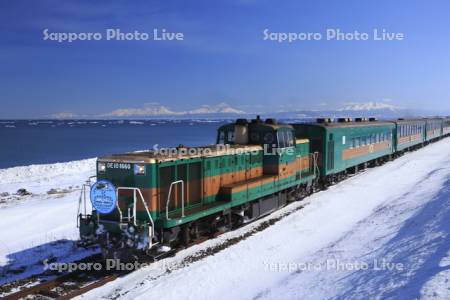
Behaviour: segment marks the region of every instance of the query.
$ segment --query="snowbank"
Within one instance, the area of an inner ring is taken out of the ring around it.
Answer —
[[[52,188],[67,188],[71,186],[74,187],[81,184],[90,176],[95,174],[95,164],[96,158],[88,159],[63,163],[48,164],[24,166],[4,169],[0,169],[0,193],[6,192],[10,194],[15,193],[19,188],[24,188],[33,193],[45,193]]]
[[[0,262],[0,284],[41,272],[43,268],[42,261],[47,258],[52,258],[58,261],[72,261],[92,253],[76,247],[75,242],[79,237],[76,225],[76,218],[80,191],[79,187],[85,182],[88,177],[95,174],[95,158],[73,162],[0,169],[0,194],[7,192],[11,195],[0,197],[2,204],[0,208]],[[21,196],[13,195],[17,190],[22,188],[26,189],[31,195]],[[46,193],[52,189],[52,193]]]

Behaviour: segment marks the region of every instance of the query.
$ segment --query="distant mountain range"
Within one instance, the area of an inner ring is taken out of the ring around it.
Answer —
[[[100,115],[102,117],[115,118],[120,117],[118,118],[139,117],[183,117],[202,116],[206,116],[210,117],[216,115],[230,115],[245,114],[245,112],[241,110],[232,107],[225,103],[220,103],[216,105],[203,105],[200,107],[192,110],[186,111],[176,111],[172,110],[165,106],[158,103],[148,103],[142,108],[130,108],[118,109],[106,114]]]
[[[348,103],[341,107],[336,109],[312,110],[292,110],[273,112],[249,112],[233,107],[223,102],[215,105],[203,105],[197,108],[185,111],[177,111],[158,103],[148,103],[140,108],[122,108],[111,111],[111,112],[98,115],[77,115],[72,113],[66,112],[51,115],[50,117],[56,119],[67,119],[86,118],[90,119],[94,118],[117,119],[192,119],[196,118],[201,119],[223,119],[246,118],[254,118],[257,113],[264,118],[270,117],[284,119],[305,119],[323,117],[329,117],[333,118],[344,117],[368,117],[387,118],[410,117],[437,115],[443,115],[443,112],[420,111],[403,108],[384,102]]]

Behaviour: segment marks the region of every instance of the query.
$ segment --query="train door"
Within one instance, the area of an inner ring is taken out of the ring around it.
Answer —
[[[212,194],[212,190],[213,180],[214,179],[213,174],[215,159],[205,159],[203,162],[203,200],[204,198],[207,202],[208,201],[208,197]]]
[[[245,172],[245,180],[247,180],[251,179],[251,153],[248,153],[248,152],[243,155],[244,160]]]
[[[327,170],[332,170],[334,167],[334,144],[335,146],[333,134],[329,134],[329,138],[327,146]]]
[[[165,166],[163,165],[159,167],[159,179],[158,177],[160,193],[159,194],[159,206],[161,209],[161,211],[165,211],[168,199],[170,186],[172,182],[176,181],[176,170],[175,165],[169,165]],[[176,209],[176,193],[172,192],[168,203],[169,211]]]
[[[188,182],[186,186],[186,197],[187,205],[194,205],[200,203],[202,199],[202,174],[201,170],[202,164],[200,160],[196,162],[192,162],[187,165],[187,170]]]

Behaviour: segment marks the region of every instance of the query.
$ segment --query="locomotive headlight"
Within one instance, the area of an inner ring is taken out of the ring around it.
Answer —
[[[146,171],[146,166],[141,164],[135,164],[134,167],[134,174],[137,175],[145,175]]]
[[[104,173],[106,170],[106,164],[102,162],[98,162],[98,171],[102,173]]]

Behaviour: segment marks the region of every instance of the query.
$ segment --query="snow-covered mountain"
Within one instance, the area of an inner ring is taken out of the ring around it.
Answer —
[[[216,105],[210,106],[212,105],[203,105],[199,108],[192,110],[187,113],[192,114],[215,114],[219,113],[232,114],[243,114],[247,113],[241,110],[237,109],[236,109],[223,102]]]
[[[364,103],[348,103],[344,106],[336,110],[339,111],[369,111],[386,110],[395,111],[403,109],[401,108],[387,103],[381,102],[368,102]]]
[[[125,108],[117,109],[109,113],[101,115],[101,117],[172,117],[208,117],[215,116],[241,114],[245,114],[245,112],[241,110],[232,107],[226,103],[223,102],[216,105],[202,105],[201,107],[186,111],[176,111],[158,103],[149,103],[145,104],[142,108]]]
[[[147,103],[141,108],[123,108],[117,109],[109,113],[101,115],[107,117],[141,117],[169,115],[176,115],[181,114],[174,111],[158,103]]]
[[[278,118],[309,118],[328,117],[332,118],[347,117],[376,117],[382,119],[386,119],[402,117],[411,117],[423,115],[425,112],[416,111],[407,109],[384,102],[353,102],[351,103],[347,103],[343,106],[337,109],[315,110],[295,110],[273,113],[271,115]]]
[[[372,102],[350,102],[338,108],[322,109],[313,110],[309,109],[300,110],[295,108],[285,108],[281,111],[274,107],[268,107],[263,111],[259,111],[250,109],[246,111],[233,107],[224,102],[212,105],[202,105],[199,107],[187,110],[177,110],[159,103],[147,103],[141,107],[127,108],[122,108],[116,109],[110,112],[98,115],[78,115],[67,112],[60,113],[52,115],[51,118],[59,119],[90,118],[158,118],[181,119],[194,118],[217,119],[254,118],[257,114],[265,118],[292,119],[312,119],[322,117],[338,118],[341,117],[376,117],[382,119],[387,119],[403,117],[407,118],[436,115],[441,115],[446,112],[437,112],[421,110],[414,110],[403,108],[387,102]]]

